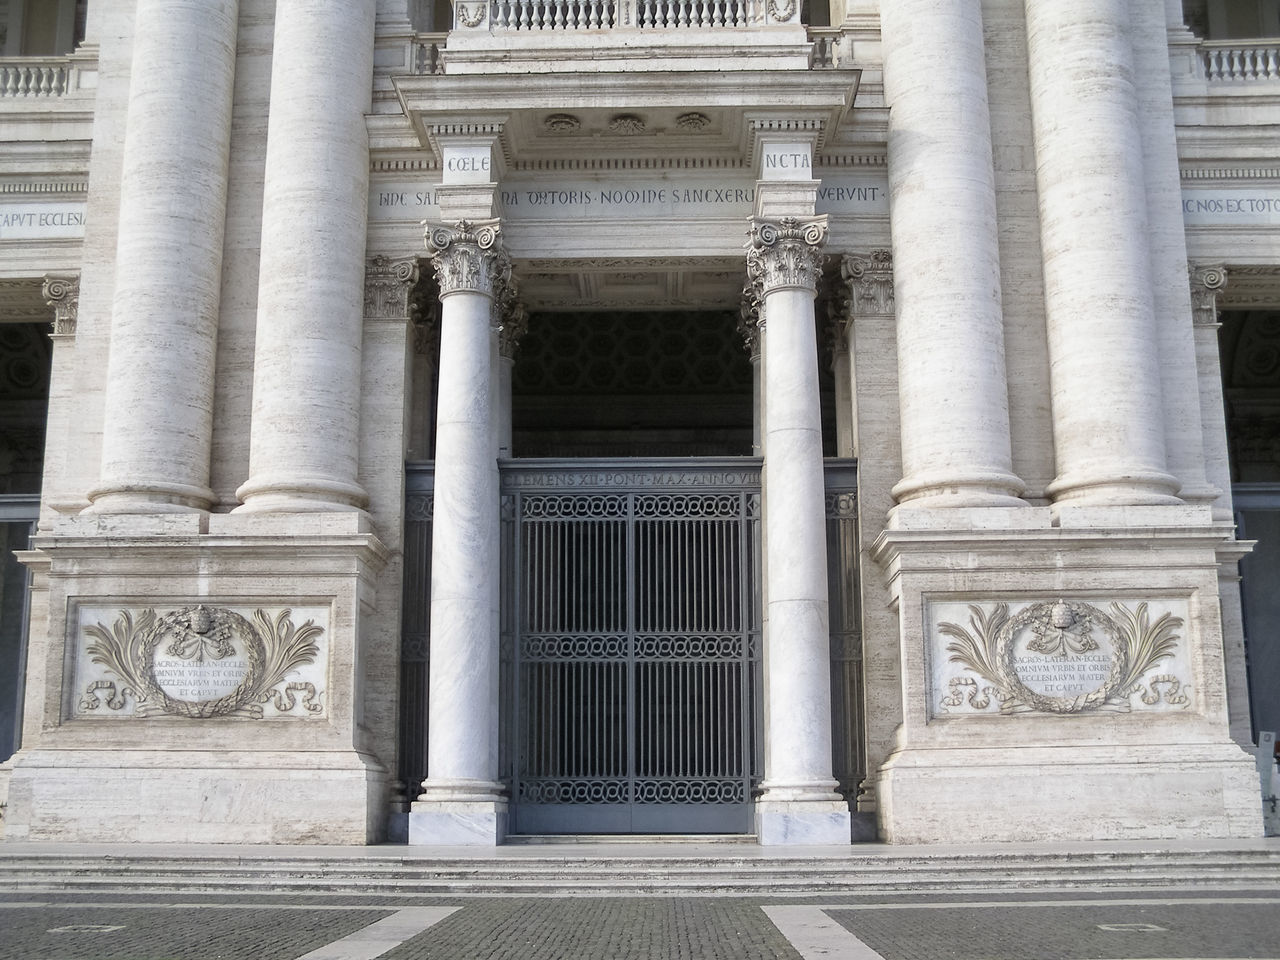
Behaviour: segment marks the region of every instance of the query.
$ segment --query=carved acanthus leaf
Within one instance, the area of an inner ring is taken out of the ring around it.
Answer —
[[[787,217],[776,221],[752,220],[747,247],[747,271],[750,282],[762,298],[775,290],[791,288],[801,288],[816,292],[825,257],[822,251],[827,236],[827,220],[825,216],[803,218]]]

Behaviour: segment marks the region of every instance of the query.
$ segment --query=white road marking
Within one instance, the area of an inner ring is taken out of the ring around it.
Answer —
[[[51,928],[46,931],[48,933],[99,933],[112,932],[124,929],[126,925],[73,924],[55,928]]]
[[[461,908],[453,907],[411,907],[402,909],[390,916],[376,921],[349,935],[302,956],[297,960],[373,960],[428,928]]]
[[[762,908],[772,922],[804,960],[819,960],[823,958],[839,958],[843,960],[884,960],[884,958],[827,915],[821,906],[766,906]]]

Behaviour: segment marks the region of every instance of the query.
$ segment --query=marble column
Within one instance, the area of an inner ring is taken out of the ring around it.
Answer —
[[[138,0],[120,190],[119,220],[99,484],[88,493],[91,513],[151,513],[207,510],[214,498],[209,482],[215,354],[218,322],[239,0]]]
[[[440,289],[441,319],[431,597],[431,644],[428,775],[410,813],[410,843],[494,845],[505,835],[507,808],[498,778],[496,717],[499,659],[498,625],[494,603],[499,565],[499,502],[496,445],[494,311],[511,268],[502,248],[498,220],[429,226],[427,240]]]
[[[1144,167],[1143,121],[1135,88],[1129,0],[1074,0],[1070,4],[1026,0],[1026,15],[1044,269],[1054,433],[1058,475],[1046,491],[1055,502],[1087,505],[1176,504],[1179,481],[1168,472],[1157,331],[1153,304],[1150,225]]]
[[[1173,86],[1170,65],[1170,15],[1163,0],[1139,0],[1130,6],[1131,29],[1144,161],[1154,318],[1159,354],[1167,469],[1179,481],[1178,498],[1190,503],[1212,503],[1222,491],[1207,476],[1197,368],[1197,350],[1189,291],[1185,280],[1188,260],[1175,122]],[[1176,25],[1181,26],[1181,10]]]
[[[896,273],[903,477],[893,490],[898,503],[929,507],[1020,506],[1024,486],[1012,471],[991,134],[980,0],[896,0],[882,5],[885,96],[890,107],[888,143],[892,239]]]
[[[249,479],[236,491],[245,511],[320,511],[360,509],[368,502],[358,481],[361,348],[368,181],[368,136],[364,118],[371,106],[375,0],[277,0],[266,155]]]
[[[766,328],[764,368],[766,502],[765,506],[766,594],[768,637],[765,656],[766,766],[761,795],[756,805],[756,826],[760,844],[847,844],[851,838],[848,806],[838,797],[832,770],[831,704],[824,487],[814,300],[822,268],[826,217],[754,219],[747,256],[748,272],[762,304],[761,319]]]

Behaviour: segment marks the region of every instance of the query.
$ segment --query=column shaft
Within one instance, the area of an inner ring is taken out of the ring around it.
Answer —
[[[510,268],[500,249],[496,222],[472,225],[464,221],[453,227],[431,227],[428,235],[442,297],[431,595],[431,646],[428,773],[420,801],[500,803],[495,715],[499,665],[496,580],[499,568],[499,500],[496,455],[496,354],[494,306]]]
[[[1167,11],[1163,0],[1138,0],[1130,7],[1136,82],[1140,85],[1139,97],[1150,245],[1153,304],[1162,390],[1167,469],[1181,484],[1177,495],[1185,501],[1211,503],[1221,492],[1207,479],[1190,290],[1185,281],[1187,273],[1187,250],[1173,102]]]
[[[329,510],[361,508],[368,500],[357,481],[364,252],[367,213],[368,145],[365,115],[370,108],[375,0],[278,0],[276,14],[265,179],[249,479],[238,492],[246,510]]]
[[[99,486],[89,493],[92,512],[154,512],[208,508],[214,495],[208,490],[214,378],[239,0],[138,0],[120,195],[120,214]]]
[[[767,411],[764,428],[766,486],[765,521],[767,632],[765,667],[767,753],[763,794],[757,805],[757,828],[762,843],[848,843],[850,835],[848,807],[837,797],[832,769],[831,706],[824,488],[814,297],[821,272],[825,217],[754,224],[747,271],[756,283],[767,333],[764,342],[764,394]]]
[[[1022,482],[1012,473],[994,179],[980,0],[896,0],[882,6],[885,92],[890,106],[889,159],[893,254],[896,264],[903,479],[893,490],[898,501],[933,506],[1021,505]]]
[[[1167,473],[1162,398],[1154,311],[1142,127],[1135,87],[1127,0],[1077,0],[1069,4],[1026,0],[1032,102],[1046,292],[1053,415],[1058,474],[1047,490],[1054,500],[1099,504],[1177,503],[1178,481]]]

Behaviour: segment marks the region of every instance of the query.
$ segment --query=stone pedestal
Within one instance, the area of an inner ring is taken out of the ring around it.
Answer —
[[[80,842],[367,843],[382,839],[389,777],[363,727],[365,642],[374,605],[373,583],[388,554],[361,514],[351,513],[269,517],[170,515],[60,517],[22,558],[34,572],[32,640],[29,657],[27,719],[23,747],[14,758],[6,837]]]
[[[893,752],[875,776],[881,838],[894,842],[966,842],[1259,836],[1262,826],[1251,760],[1229,737],[1218,602],[1218,551],[1229,544],[1230,530],[1213,524],[1207,507],[1085,508],[1060,512],[1060,526],[1050,526],[1050,508],[1025,508],[966,518],[966,530],[899,514],[873,547],[873,557],[885,566],[898,611],[903,663],[901,723]]]

